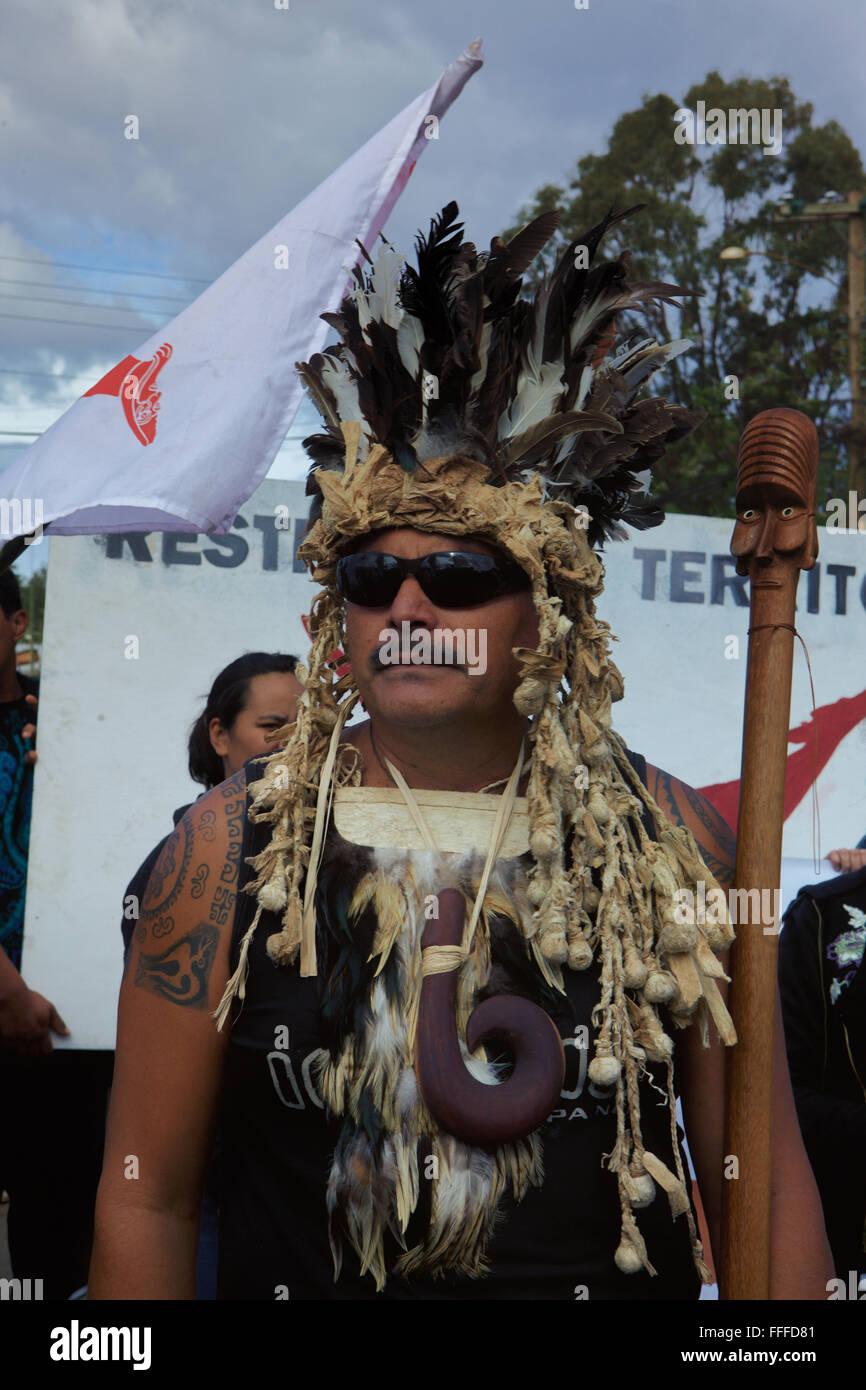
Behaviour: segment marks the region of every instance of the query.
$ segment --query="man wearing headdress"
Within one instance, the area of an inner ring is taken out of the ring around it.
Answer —
[[[728,920],[683,921],[679,890],[712,887],[733,868],[729,832],[700,796],[625,748],[611,726],[611,704],[623,695],[604,624],[594,615],[603,569],[593,547],[622,526],[656,524],[660,510],[635,500],[636,476],[696,423],[686,411],[640,394],[644,382],[684,345],[638,341],[599,361],[616,315],[673,287],[628,284],[625,257],[589,266],[569,247],[534,301],[519,298],[522,273],[556,228],[550,213],[482,257],[462,237],[451,203],[419,240],[417,271],[386,251],[330,320],[342,342],[300,368],[327,430],[305,442],[315,462],[309,486],[322,511],[299,551],[319,584],[297,721],[284,746],[197,802],[169,842],[157,892],[148,892],[121,996],[116,1081],[91,1280],[91,1297],[190,1297],[198,1195],[212,1131],[219,1122],[227,1178],[221,1206],[220,1289],[223,1298],[692,1298],[707,1275],[674,1115],[679,1092],[711,1229],[717,1229],[722,1183],[722,1049],[708,1035],[733,1043],[720,957],[734,936]],[[773,1297],[823,1297],[830,1267],[816,1190],[802,1149],[780,1048],[774,1102]],[[578,243],[593,257],[611,216]],[[139,1155],[140,1179],[124,1182],[124,1154]],[[334,652],[343,646],[352,669],[334,681]],[[249,881],[228,851],[240,834]],[[367,722],[345,723],[360,698]]]

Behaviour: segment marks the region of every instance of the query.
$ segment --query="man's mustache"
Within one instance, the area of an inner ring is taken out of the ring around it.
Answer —
[[[487,664],[487,629],[431,629],[421,625],[412,626],[408,621],[403,621],[399,634],[395,627],[383,629],[379,635],[379,646],[370,656],[368,664],[374,675],[396,665],[432,667],[445,666],[469,675],[483,674]]]
[[[368,664],[374,674],[388,669],[397,663],[388,658],[389,647],[387,643],[383,643],[370,656]],[[432,660],[428,661],[422,661],[417,659],[406,664],[422,666],[444,665],[456,670],[467,671],[468,667],[464,664],[453,661],[444,660],[437,662]],[[386,659],[381,659],[384,652]]]

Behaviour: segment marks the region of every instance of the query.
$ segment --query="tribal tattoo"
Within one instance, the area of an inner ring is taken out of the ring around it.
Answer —
[[[145,891],[141,917],[134,930],[138,962],[127,974],[135,977],[133,984],[190,1007],[205,1008],[207,983],[221,929],[229,923],[235,906],[235,888],[242,849],[246,803],[244,774],[238,774],[221,787],[224,803],[215,810],[209,807],[184,817],[160,854]],[[208,861],[201,842],[214,843],[224,815],[227,840],[225,859],[220,865]],[[189,932],[190,919],[199,921],[195,931]],[[148,951],[143,949],[149,940],[153,943]]]
[[[170,837],[163,849],[150,875],[141,908],[154,915],[167,911],[175,901],[182,890],[193,852],[193,836],[185,816],[180,822],[176,833]]]
[[[216,953],[219,935],[215,927],[208,923],[202,923],[192,931],[159,954],[142,952],[138,959],[135,985],[181,1006],[202,1010],[208,1008],[208,983]]]
[[[192,885],[190,891],[190,896],[197,901],[204,894],[209,874],[209,866],[203,863],[198,868],[192,876]]]
[[[209,915],[212,921],[221,926],[227,923],[230,910],[234,907],[235,895],[228,889],[216,885]]]
[[[239,797],[225,807],[229,840],[226,855],[226,860],[221,871],[220,878],[222,883],[235,883],[238,873],[243,839],[245,804],[245,797]]]
[[[704,796],[693,788],[661,769],[655,769],[655,785],[650,785],[650,792],[666,816],[672,823],[687,826],[694,835],[705,863],[719,883],[724,886],[732,885],[736,850],[736,838],[729,825]]]

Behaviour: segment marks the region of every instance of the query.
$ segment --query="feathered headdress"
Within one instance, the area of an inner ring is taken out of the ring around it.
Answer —
[[[520,297],[521,276],[558,226],[557,213],[544,213],[506,244],[495,237],[486,256],[462,239],[456,204],[450,203],[417,241],[417,269],[385,247],[329,321],[342,341],[298,367],[326,429],[304,441],[314,461],[307,488],[321,513],[298,550],[322,588],[311,606],[309,666],[296,672],[304,687],[295,724],[253,788],[252,819],[273,824],[272,841],[253,861],[258,908],[217,1016],[226,1019],[234,995],[243,998],[249,943],[263,909],[281,914],[282,928],[267,941],[272,960],[289,964],[300,952],[301,974],[316,974],[315,882],[330,789],[361,781],[357,751],[337,736],[358,692],[351,670],[334,680],[333,653],[343,645],[343,612],[335,581],[337,561],[359,537],[390,526],[478,537],[509,553],[528,573],[540,631],[537,649],[517,649],[516,710],[527,718],[531,765],[527,793],[531,861],[519,925],[527,951],[547,985],[562,989],[562,968],[582,970],[598,959],[601,980],[590,1081],[616,1086],[617,1143],[605,1162],[616,1176],[623,1219],[617,1264],[624,1272],[651,1267],[634,1215],[661,1182],[675,1216],[687,1211],[696,1260],[705,1275],[677,1144],[671,1054],[660,1011],[678,1028],[697,1015],[705,1035],[709,1016],[726,1043],[735,1035],[715,982],[724,972],[712,952],[733,940],[730,922],[682,922],[678,891],[715,883],[688,830],[671,825],[635,773],[611,722],[611,704],[622,697],[622,679],[609,656],[609,628],[594,614],[604,569],[592,546],[617,533],[621,523],[647,528],[663,519],[637,478],[697,422],[694,413],[641,393],[654,373],[689,344],[629,341],[607,357],[620,315],[653,299],[673,303],[681,292],[671,285],[629,283],[627,254],[597,264],[596,251],[605,231],[627,214],[612,214],[563,252],[553,273],[530,301]],[[647,1060],[667,1064],[673,1142],[667,1164],[644,1148],[637,1085]],[[358,1118],[362,1080],[348,1088],[344,1064],[333,1057],[322,1078],[331,1111]],[[382,1269],[378,1236],[352,1236],[368,1268]],[[478,1272],[486,1227],[480,1218],[461,1267]],[[467,958],[459,978],[468,998],[478,986]],[[399,1067],[411,1073],[414,1057],[409,1042],[399,1048]],[[369,1056],[374,1039],[355,1041],[350,1057]],[[395,1200],[401,1230],[408,1210],[405,1192]],[[644,807],[654,816],[657,838],[646,835]],[[402,1009],[409,1017],[418,1000],[407,994]]]
[[[530,301],[520,298],[521,276],[558,227],[558,212],[544,213],[506,244],[495,236],[486,255],[462,239],[454,201],[433,220],[429,236],[416,238],[417,270],[390,249],[382,249],[370,272],[356,271],[357,289],[344,300],[340,313],[322,315],[343,341],[298,368],[328,430],[303,442],[317,466],[342,469],[346,458],[342,422],[361,422],[358,457],[363,463],[372,444],[382,445],[405,472],[416,472],[428,458],[449,454],[472,458],[487,465],[493,486],[541,475],[547,496],[588,513],[589,543],[597,544],[624,522],[641,529],[660,523],[664,515],[651,500],[635,501],[642,487],[636,475],[660,459],[668,445],[689,432],[701,417],[657,398],[636,399],[653,373],[690,345],[684,340],[660,345],[649,339],[624,344],[613,356],[600,361],[618,315],[655,299],[673,304],[682,291],[664,283],[629,284],[627,253],[593,266],[594,254],[607,229],[639,208],[609,216],[563,252],[549,283]],[[307,490],[318,491],[317,473],[312,472]]]

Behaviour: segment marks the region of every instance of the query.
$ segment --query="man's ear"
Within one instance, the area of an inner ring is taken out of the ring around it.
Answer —
[[[220,757],[227,757],[229,749],[229,736],[218,716],[214,716],[208,723],[208,734],[211,745],[215,753]]]
[[[27,630],[29,620],[27,611],[22,609],[17,611],[11,616],[10,623],[12,627],[13,633],[16,639],[20,638]]]

